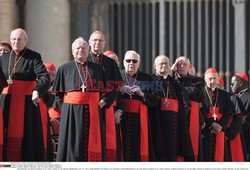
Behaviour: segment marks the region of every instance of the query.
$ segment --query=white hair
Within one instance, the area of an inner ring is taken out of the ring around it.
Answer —
[[[74,47],[76,43],[82,42],[85,43],[89,48],[89,44],[81,37],[78,37],[77,40],[76,38],[72,44],[72,50],[73,48]]]
[[[130,50],[126,52],[125,55],[125,56],[129,54],[131,54],[137,56],[138,60],[140,60],[140,56],[137,52],[133,50]]]

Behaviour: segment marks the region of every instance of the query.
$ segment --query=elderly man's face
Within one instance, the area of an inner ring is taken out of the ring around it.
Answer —
[[[213,73],[208,73],[210,74],[205,75],[205,79],[206,83],[209,88],[216,88],[218,83],[218,79],[217,81],[218,77],[218,75]]]
[[[82,62],[82,63],[86,62],[87,58],[89,54],[89,48],[87,44],[88,43],[86,43],[79,41],[80,42],[76,42],[73,47],[72,50],[73,57],[78,61]]]
[[[125,55],[123,63],[125,68],[125,72],[132,76],[133,75],[138,71],[140,63],[140,61],[136,55],[132,53],[127,53],[129,54]]]
[[[21,52],[26,46],[28,41],[25,37],[24,32],[21,30],[15,30],[17,31],[13,31],[10,36],[10,40],[13,51],[15,51],[17,53]]]
[[[188,59],[184,57],[180,58],[180,60],[177,65],[177,73],[181,75],[182,76],[186,76],[188,72],[189,68]]]
[[[9,52],[11,50],[6,46],[4,46],[0,45],[0,56],[4,54],[5,53]]]
[[[105,38],[103,34],[98,34],[99,33],[95,34],[92,34],[89,41],[89,44],[91,48],[91,50],[93,53],[100,54],[103,49],[105,48],[106,42]]]
[[[164,56],[159,56],[161,57],[157,57],[155,61],[154,67],[156,71],[156,73],[163,76],[169,74],[169,60],[168,58]]]

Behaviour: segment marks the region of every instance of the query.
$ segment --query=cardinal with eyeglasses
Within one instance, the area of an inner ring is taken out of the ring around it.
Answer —
[[[205,78],[206,86],[204,92],[204,101],[202,102],[202,106],[201,111],[205,119],[206,126],[202,131],[203,136],[203,141],[204,161],[216,161],[220,162],[225,161],[228,156],[228,152],[226,149],[225,131],[227,130],[227,126],[229,122],[230,115],[233,111],[231,107],[231,101],[226,91],[217,88],[218,80],[218,75],[217,71],[213,68],[208,68],[205,73]]]
[[[52,91],[56,96],[56,102],[61,111],[60,127],[58,145],[57,161],[102,161],[102,142],[100,126],[103,121],[99,111],[100,91],[103,90],[98,88],[97,83],[104,81],[101,72],[101,67],[97,64],[88,61],[87,58],[89,54],[89,45],[81,36],[72,43],[72,54],[75,59],[59,67],[53,84]]]
[[[151,75],[139,71],[140,59],[140,55],[135,51],[131,50],[126,52],[123,63],[126,70],[122,70],[121,73],[124,83],[125,84],[122,89],[122,102],[124,105],[124,112],[122,116],[121,127],[122,131],[123,147],[123,155],[124,161],[150,161],[154,159],[153,154],[153,149],[149,115],[152,110],[151,109],[155,106],[157,101],[157,97],[151,93],[153,92],[155,87],[154,80]]]

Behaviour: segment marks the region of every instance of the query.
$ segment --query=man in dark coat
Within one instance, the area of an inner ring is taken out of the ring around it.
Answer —
[[[230,92],[228,92],[229,97],[230,97],[232,109],[232,113],[231,113],[228,125],[228,127],[225,133],[225,136],[227,143],[226,147],[229,147],[225,150],[228,151],[228,158],[225,158],[225,161],[242,162],[246,160],[246,149],[244,141],[243,133],[241,125],[242,123],[242,115],[245,111],[243,104],[238,96]],[[224,90],[224,81],[222,77],[218,77],[218,82],[217,87],[223,90]]]
[[[10,39],[12,47],[12,51],[3,55],[0,59],[0,65],[2,68],[9,85],[3,90],[0,101],[3,110],[4,126],[4,161],[41,161],[46,160],[47,147],[47,141],[48,127],[47,112],[46,110],[40,102],[40,96],[43,96],[48,90],[50,85],[49,84],[50,80],[49,75],[42,61],[40,54],[27,48],[26,46],[28,42],[28,37],[26,33],[23,29],[19,28],[12,31],[10,35]]]
[[[57,161],[102,161],[102,151],[101,138],[100,123],[101,123],[98,104],[100,99],[100,91],[98,83],[102,83],[103,80],[100,66],[86,60],[89,53],[89,46],[87,42],[82,39],[84,38],[78,37],[72,44],[72,53],[75,59],[59,67],[52,89],[52,91],[56,96],[56,101],[60,107],[61,111],[59,138]]]
[[[241,100],[243,104],[245,109],[245,113],[243,115],[243,123],[242,127],[244,135],[245,142],[247,151],[247,159],[249,162],[250,158],[249,159],[250,155],[250,93],[248,89],[248,78],[246,74],[241,72],[237,73],[231,78],[231,88],[232,92],[238,96]]]
[[[201,161],[203,160],[203,156],[201,134],[201,130],[205,125],[204,119],[202,114],[201,114],[199,110],[200,104],[203,100],[204,96],[203,97],[203,92],[205,85],[204,79],[201,78],[193,75],[189,74],[190,63],[189,59],[185,56],[181,56],[176,59],[176,60],[171,69],[173,71],[172,75],[185,89],[184,93],[187,93],[187,98],[185,94],[184,96],[184,102],[188,103],[190,107],[189,110],[189,130],[192,146],[193,147],[194,159],[196,161]]]
[[[156,72],[153,76],[155,80],[163,87],[159,90],[155,89],[153,93],[159,96],[158,105],[155,111],[151,116],[151,122],[153,134],[153,140],[155,151],[155,156],[157,161],[173,161],[186,160],[193,160],[194,158],[188,127],[188,122],[189,116],[188,109],[189,107],[187,103],[183,102],[183,91],[185,90],[178,82],[178,81],[168,75],[169,73],[169,58],[164,55],[156,56],[154,67]]]
[[[1,105],[0,108],[0,161],[3,161],[3,115]],[[2,92],[3,88],[8,86],[6,79],[1,67],[0,68],[0,95]]]
[[[232,112],[230,99],[227,93],[223,90],[217,88],[217,81],[218,75],[216,70],[212,68],[206,69],[205,76],[206,86],[204,92],[204,101],[202,105],[201,111],[205,119],[206,125],[202,132],[203,136],[204,136],[203,141],[204,161],[224,161],[227,156],[225,153],[227,153],[224,148],[225,148],[225,133],[229,121],[230,115]]]
[[[119,87],[122,83],[122,80],[118,66],[114,60],[104,55],[102,52],[106,44],[106,41],[104,33],[100,31],[94,31],[90,36],[89,40],[90,48],[90,54],[88,60],[95,63],[100,65],[102,69],[102,73],[104,80],[104,84],[106,91],[102,93],[101,99],[99,104],[104,121],[104,123],[101,127],[104,132],[105,136],[103,136],[103,142],[102,144],[106,147],[103,147],[103,161],[116,161],[117,149],[117,145],[115,127],[114,117],[120,117],[123,111],[122,106],[117,104],[116,100],[119,95]]]
[[[148,114],[149,114],[151,108],[155,106],[157,101],[157,97],[151,94],[154,89],[154,84],[150,86],[154,81],[150,75],[143,73],[139,71],[140,59],[140,55],[134,51],[127,51],[125,55],[123,63],[126,70],[122,70],[121,73],[124,83],[125,84],[122,90],[123,97],[122,101],[124,105],[124,112],[122,116],[121,126],[122,128],[123,150],[123,155],[124,161],[148,161],[153,159],[153,150],[151,131]]]

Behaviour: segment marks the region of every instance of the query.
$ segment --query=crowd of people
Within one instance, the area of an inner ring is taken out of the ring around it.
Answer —
[[[196,75],[195,70],[188,57],[184,56],[177,57],[174,63],[171,67],[169,59],[166,55],[159,55],[155,57],[154,65],[155,73],[149,74],[139,71],[141,60],[140,54],[133,50],[127,50],[120,64],[118,56],[111,50],[104,52],[106,43],[105,34],[100,31],[94,31],[87,42],[81,36],[73,41],[71,48],[73,59],[57,68],[50,62],[44,63],[40,54],[27,48],[28,36],[25,30],[18,28],[10,32],[10,44],[3,41],[0,46],[0,161],[72,161],[76,162],[83,161],[106,161],[110,162],[125,161],[159,161],[163,162],[206,161],[214,161],[221,162],[225,161],[242,162],[250,160],[250,93],[248,89],[248,75],[240,71],[231,77],[231,92],[225,91],[223,78],[218,76],[216,68],[207,68],[203,78]],[[55,139],[51,125],[55,121],[61,125],[58,133],[59,137]],[[122,62],[125,70],[119,70]]]

